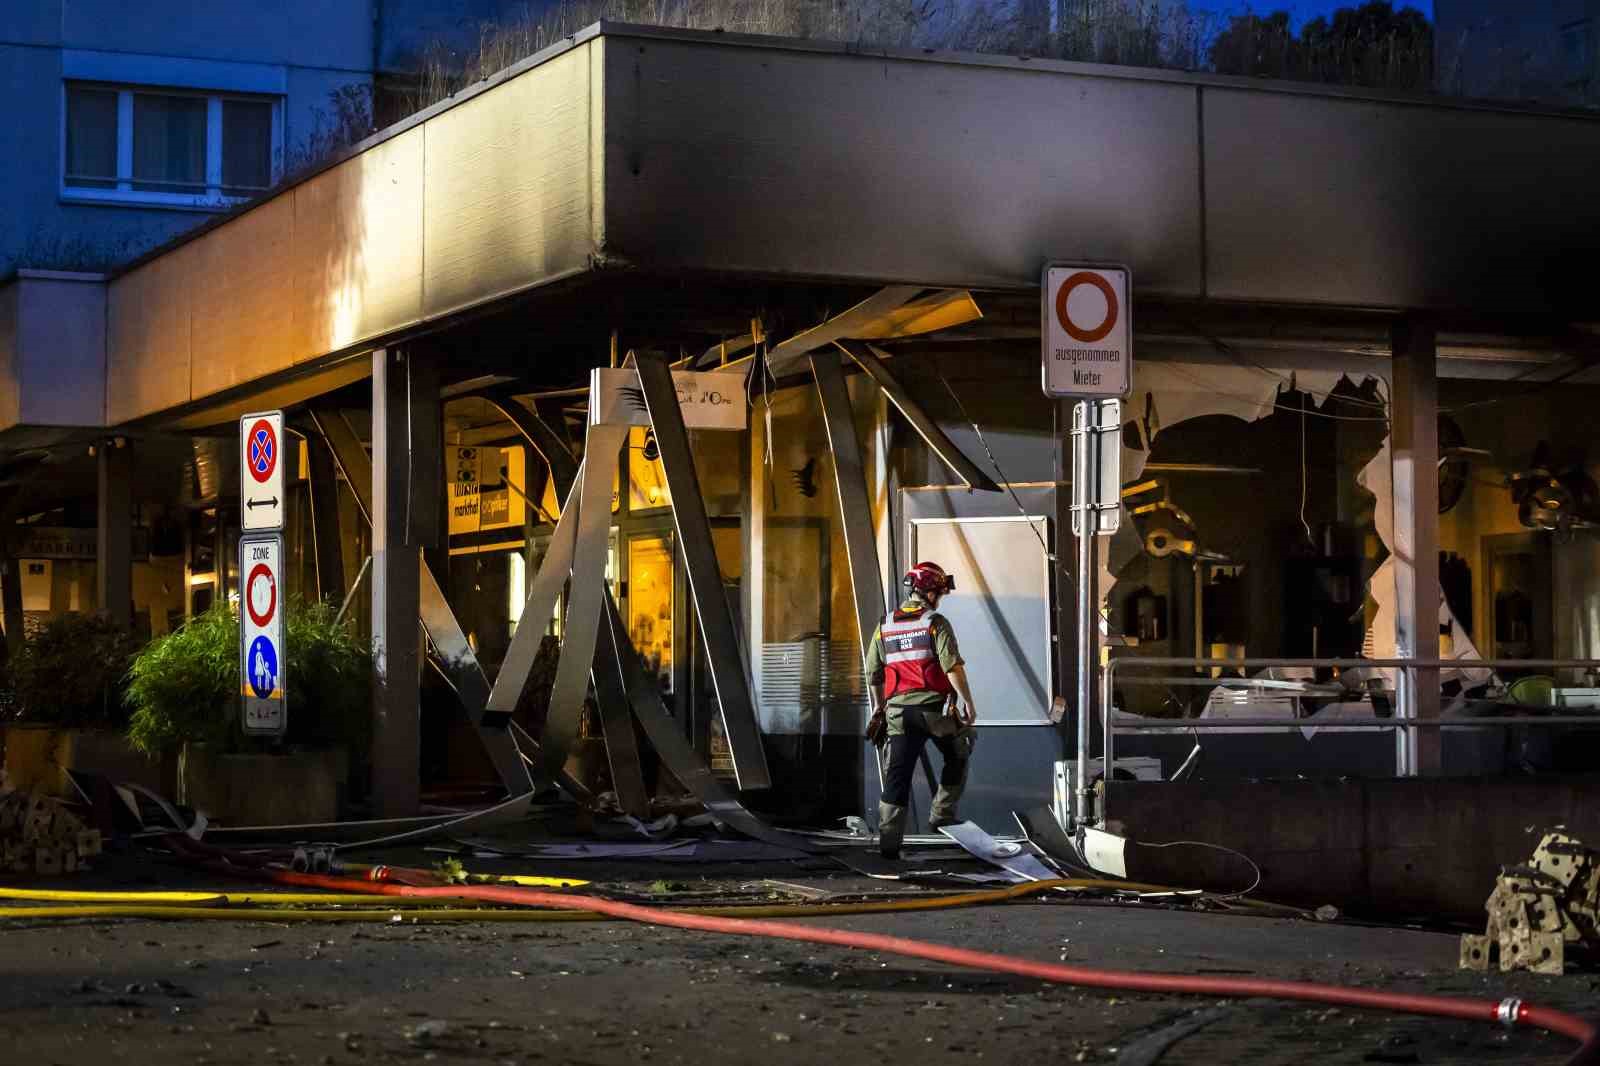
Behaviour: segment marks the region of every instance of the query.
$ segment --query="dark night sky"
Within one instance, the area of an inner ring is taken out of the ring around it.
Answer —
[[[1228,15],[1250,12],[1266,14],[1280,10],[1289,10],[1295,26],[1299,26],[1303,21],[1321,14],[1329,14],[1340,7],[1359,6],[1359,0],[1271,0],[1199,0],[1192,8],[1206,8]],[[1399,9],[1409,6],[1421,11],[1431,19],[1433,15],[1433,0],[1396,0],[1394,6]]]

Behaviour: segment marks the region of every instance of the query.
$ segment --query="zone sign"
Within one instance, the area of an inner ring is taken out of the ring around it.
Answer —
[[[283,541],[280,534],[246,534],[240,539],[238,563],[241,632],[240,655],[243,732],[253,735],[282,735],[286,728],[287,686],[285,676],[285,606],[281,583]]]
[[[284,504],[283,419],[282,410],[245,414],[240,420],[240,473],[241,529],[246,532],[281,530],[283,526]]]
[[[1132,356],[1131,301],[1131,274],[1122,266],[1053,262],[1046,265],[1042,280],[1042,381],[1044,394],[1051,397],[1112,398],[1125,396],[1130,389]]]

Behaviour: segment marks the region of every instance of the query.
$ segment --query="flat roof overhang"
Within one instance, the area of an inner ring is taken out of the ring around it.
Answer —
[[[1581,115],[1329,88],[1017,58],[876,51],[790,40],[668,30],[601,23],[367,141],[324,169],[139,261],[106,284],[104,419],[113,427],[317,374],[364,349],[426,330],[539,288],[612,270],[636,270],[641,279],[689,276],[1011,290],[1031,288],[1048,257],[1126,262],[1142,300],[1591,318],[1600,203],[1589,191],[1600,166],[1600,122]]]

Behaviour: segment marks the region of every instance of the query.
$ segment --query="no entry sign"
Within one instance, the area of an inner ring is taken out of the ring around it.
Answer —
[[[282,536],[275,534],[247,534],[240,539],[238,569],[240,576],[241,627],[240,672],[244,732],[254,735],[282,735],[286,729],[287,687],[285,676],[284,605],[279,590],[283,552]]]
[[[1129,271],[1125,267],[1054,262],[1045,267],[1042,282],[1042,376],[1044,393],[1049,396],[1087,398],[1126,396],[1131,380],[1131,284]]]
[[[282,411],[270,411],[244,415],[240,420],[241,492],[241,529],[247,532],[277,530],[283,527],[284,467],[282,459],[283,431]]]

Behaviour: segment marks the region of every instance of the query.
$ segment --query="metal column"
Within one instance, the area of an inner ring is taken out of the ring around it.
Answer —
[[[118,627],[129,628],[132,621],[132,497],[133,466],[132,449],[124,439],[101,441],[97,450],[98,513],[97,518],[97,598],[100,612]],[[219,590],[219,597],[226,596],[226,590]]]
[[[609,544],[611,480],[607,473],[616,468],[617,456],[628,430],[626,426],[591,425],[588,430],[583,477],[578,481],[575,500],[568,500],[561,517],[576,509],[570,593],[562,641],[562,651],[552,689],[544,736],[540,738],[544,773],[553,778],[559,775],[580,734],[584,702],[593,665],[602,601],[606,596],[604,573]],[[536,587],[547,567],[542,567]]]
[[[856,613],[860,648],[863,664],[871,638],[886,612],[861,448],[837,349],[825,348],[810,353],[810,361],[817,385],[822,414],[835,467],[835,482]]]
[[[23,647],[25,626],[21,585],[21,562],[10,554],[0,554],[0,615],[3,619],[7,657],[20,653]]]
[[[441,414],[437,367],[425,354],[403,349],[381,349],[373,353],[371,508],[373,559],[371,595],[375,677],[374,682],[373,799],[380,818],[416,815],[420,801],[420,685],[423,654],[420,628],[422,551],[439,536],[436,495],[426,492],[429,482],[442,479]],[[431,467],[440,467],[438,479],[426,476]]]
[[[665,359],[653,353],[636,353],[635,359],[643,397],[650,418],[672,502],[672,513],[695,607],[705,641],[706,655],[738,783],[741,789],[770,788],[771,781],[739,631],[725,591],[689,441],[671,372]]]
[[[419,549],[416,553],[417,608],[416,615],[434,645],[447,675],[510,795],[518,795],[534,787],[525,764],[508,729],[509,712],[497,715],[486,713],[489,690],[487,679],[432,572],[427,570]],[[314,407],[310,413],[352,491],[357,510],[372,523],[375,514],[372,489],[374,482],[373,464],[343,416],[336,409]],[[376,578],[378,535],[374,522],[374,553],[370,569]],[[373,618],[375,650],[377,646],[379,619]],[[436,491],[442,493],[442,462],[440,468],[441,483]],[[374,585],[373,601],[376,608],[377,590]]]
[[[1404,659],[1437,660],[1439,650],[1438,475],[1436,328],[1431,321],[1417,315],[1399,318],[1391,328],[1394,376],[1391,445],[1393,495],[1397,654]],[[1441,736],[1437,730],[1409,729],[1398,731],[1397,772],[1403,776],[1438,774],[1441,770]],[[1400,717],[1436,719],[1440,712],[1439,672],[1435,669],[1420,669],[1400,675],[1398,709]]]

